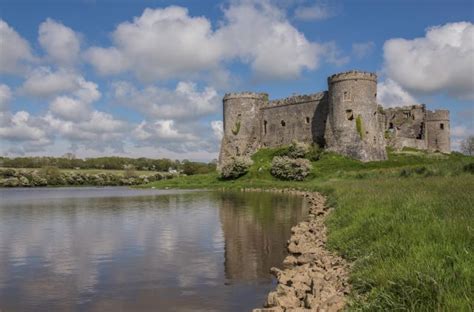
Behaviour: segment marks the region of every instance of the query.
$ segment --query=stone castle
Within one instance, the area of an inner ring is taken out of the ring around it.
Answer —
[[[268,94],[248,92],[226,94],[223,99],[224,131],[219,159],[220,163],[234,156],[250,156],[260,148],[267,147],[276,147],[290,144],[294,141],[309,143],[315,143],[324,148],[362,161],[378,161],[387,159],[386,149],[387,145],[397,149],[405,147],[450,153],[450,131],[449,110],[426,111],[425,104],[383,109],[377,102],[377,76],[373,73],[357,71],[350,71],[333,75],[328,78],[328,91],[305,95],[300,95],[269,101]]]

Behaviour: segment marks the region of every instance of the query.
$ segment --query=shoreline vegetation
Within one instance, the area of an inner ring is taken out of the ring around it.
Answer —
[[[325,222],[328,232],[326,248],[335,252],[351,263],[350,277],[351,291],[347,299],[347,310],[378,311],[396,310],[411,311],[474,311],[474,231],[472,225],[474,218],[474,158],[455,152],[449,155],[406,149],[399,152],[388,150],[388,161],[364,163],[331,153],[321,151],[318,157],[311,157],[311,173],[302,181],[286,181],[275,178],[271,173],[273,157],[285,154],[285,148],[274,149],[262,149],[252,156],[252,164],[246,173],[234,180],[222,180],[216,172],[158,181],[139,187],[170,188],[245,189],[249,188],[272,189],[290,189],[311,192],[319,192],[327,198],[327,205],[334,209]]]
[[[454,152],[450,154],[432,153],[410,149],[399,151],[388,150],[389,159],[385,161],[364,163],[318,149],[302,157],[311,161],[302,181],[280,180],[271,174],[279,173],[271,168],[274,157],[287,157],[292,148],[263,149],[254,154],[248,168],[235,179],[222,179],[213,168],[204,173],[176,176],[171,179],[163,179],[135,187],[166,189],[282,189],[309,192],[317,192],[327,197],[327,206],[333,210],[325,220],[327,231],[326,247],[339,255],[351,264],[349,280],[351,291],[347,298],[346,310],[369,311],[401,310],[406,311],[474,311],[474,230],[472,224],[474,217],[474,158]],[[294,168],[290,161],[277,167],[282,170],[279,178],[288,177],[286,170]]]

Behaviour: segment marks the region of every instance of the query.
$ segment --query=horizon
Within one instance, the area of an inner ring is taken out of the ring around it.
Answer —
[[[377,100],[384,108],[425,103],[428,110],[446,109],[451,112],[451,148],[458,151],[460,141],[474,133],[474,46],[473,3],[469,1],[366,1],[362,2],[289,0],[273,1],[234,0],[215,3],[211,1],[121,1],[113,3],[107,0],[33,1],[3,1],[0,5],[0,136],[1,156],[9,157],[60,156],[70,152],[83,159],[97,157],[164,158],[208,162],[218,156],[222,127],[222,98],[225,93],[247,91],[268,93],[271,100],[327,90],[326,79],[333,74],[353,69],[378,73]]]

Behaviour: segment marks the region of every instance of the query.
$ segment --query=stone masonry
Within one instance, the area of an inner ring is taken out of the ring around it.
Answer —
[[[223,99],[224,131],[219,159],[220,163],[233,156],[250,156],[261,148],[287,145],[294,141],[313,143],[332,151],[363,161],[378,161],[387,159],[386,145],[397,149],[406,147],[450,153],[449,111],[445,110],[428,111],[424,104],[405,107],[383,109],[377,102],[377,76],[373,73],[357,71],[350,71],[333,75],[328,78],[328,91],[305,95],[299,95],[277,100],[268,100],[268,94],[248,92],[226,94]]]

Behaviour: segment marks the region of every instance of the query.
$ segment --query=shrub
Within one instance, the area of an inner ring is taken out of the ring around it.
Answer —
[[[64,178],[63,180],[60,170],[56,167],[52,166],[46,166],[41,169],[40,174],[43,178],[47,180],[47,184],[50,185],[61,185],[65,184]]]
[[[247,173],[250,167],[253,163],[251,159],[247,157],[237,156],[238,157],[233,157],[227,162],[223,164],[219,170],[219,174],[220,178],[225,179],[235,179]]]
[[[296,159],[297,158],[304,158],[308,153],[310,149],[310,145],[308,144],[294,141],[289,147],[287,152],[285,156]]]
[[[272,159],[271,174],[276,177],[283,180],[289,180],[302,181],[305,177],[309,175],[312,167],[310,161],[306,159],[301,158],[295,159],[285,156],[281,157],[277,156]]]
[[[474,174],[474,163],[470,163],[465,165],[464,165],[463,169],[464,171],[469,173]]]

